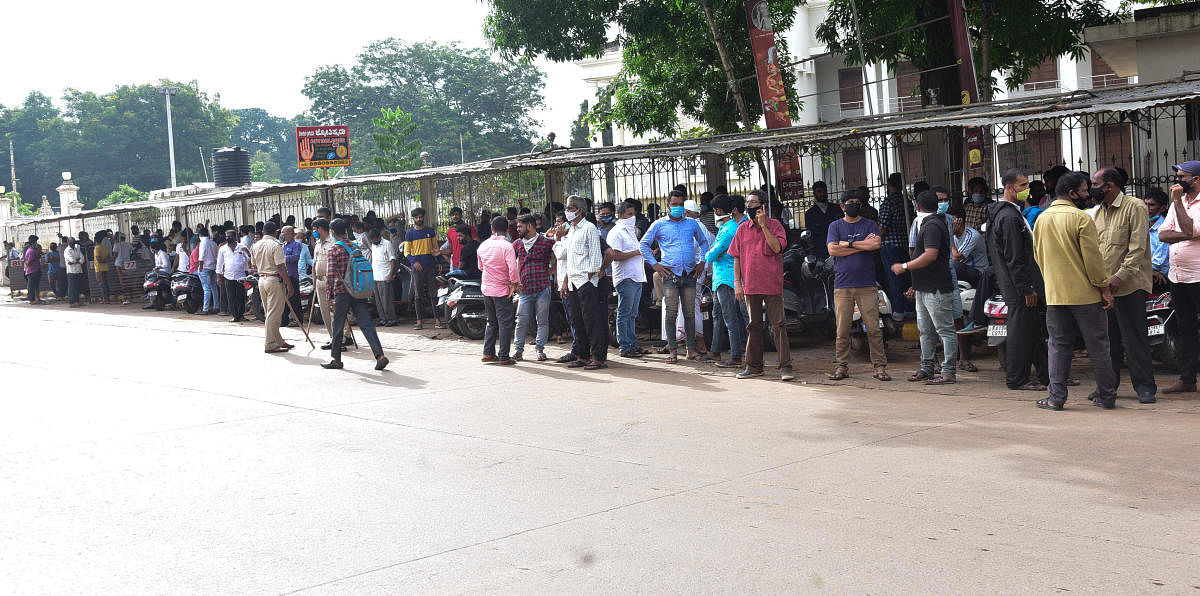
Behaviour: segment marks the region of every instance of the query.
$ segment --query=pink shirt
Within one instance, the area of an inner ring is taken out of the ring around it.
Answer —
[[[492,235],[477,248],[477,257],[479,268],[482,273],[481,290],[485,296],[494,297],[508,297],[511,293],[509,284],[520,284],[520,279],[518,265],[513,245],[507,241],[505,236]]]
[[[1200,282],[1200,194],[1195,200],[1189,201],[1185,195],[1183,199],[1187,213],[1193,219],[1193,240],[1188,240],[1175,243],[1169,245],[1169,267],[1168,278],[1175,283],[1195,283]],[[1176,210],[1173,202],[1170,209],[1158,231],[1179,231]]]
[[[767,218],[767,229],[779,240],[780,252],[776,254],[768,245],[765,235],[754,221],[746,221],[740,224],[727,252],[738,259],[740,268],[743,293],[749,295],[781,295],[783,287],[782,251],[786,246],[786,233],[781,223],[773,218]]]

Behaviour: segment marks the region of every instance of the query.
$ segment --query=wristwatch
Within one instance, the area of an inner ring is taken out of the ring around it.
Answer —
[[[854,241],[853,240],[849,240],[851,241],[848,241],[848,246],[849,248],[853,248]]]
[[[909,270],[909,267],[907,262],[903,263],[902,264],[902,269],[906,271]]]

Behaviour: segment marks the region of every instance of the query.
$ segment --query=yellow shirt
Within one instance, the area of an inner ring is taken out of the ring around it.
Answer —
[[[108,250],[103,243],[97,243],[94,248],[94,263],[93,261],[94,270],[98,272],[108,272],[110,269],[111,255],[111,251]]]
[[[1104,262],[1099,249],[1099,239],[1095,222],[1083,211],[1078,209],[1070,200],[1056,199],[1038,218],[1034,233],[1034,255],[1045,281],[1047,305],[1085,305],[1100,302],[1100,289],[1108,285]]]
[[[1152,289],[1151,265],[1149,246],[1149,231],[1148,212],[1143,201],[1121,193],[1108,208],[1102,204],[1097,207],[1095,221],[1099,238],[1099,247],[1105,266],[1105,273],[1110,278],[1114,276],[1121,280],[1120,288],[1115,292],[1114,296],[1125,296],[1139,289],[1148,292]]]

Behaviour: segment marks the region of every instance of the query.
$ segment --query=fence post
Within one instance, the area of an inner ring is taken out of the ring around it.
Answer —
[[[565,198],[564,194],[565,190],[565,178],[562,169],[558,168],[544,170],[546,201],[547,206],[553,202],[564,202]]]
[[[719,186],[725,186],[727,183],[727,165],[724,156],[717,154],[706,153],[702,155],[704,162],[705,185],[706,190],[715,193],[715,189]]]
[[[425,224],[426,225],[436,230],[438,225],[437,217],[438,211],[436,185],[436,180],[431,178],[421,178],[419,181],[419,191],[421,206],[426,211]]]
[[[240,225],[253,225],[247,199],[240,199],[240,211],[242,220]]]

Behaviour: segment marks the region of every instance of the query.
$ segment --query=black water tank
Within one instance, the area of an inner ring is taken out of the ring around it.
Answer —
[[[239,147],[226,147],[212,150],[212,161],[214,172],[214,179],[216,187],[238,187],[250,184],[252,180],[251,175],[249,151]]]

